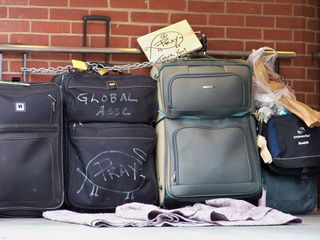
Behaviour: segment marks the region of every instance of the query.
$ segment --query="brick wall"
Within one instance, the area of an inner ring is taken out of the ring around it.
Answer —
[[[138,47],[136,38],[147,33],[186,18],[194,30],[201,30],[208,36],[209,50],[249,50],[263,46],[269,46],[278,50],[296,51],[297,55],[295,59],[281,61],[281,74],[293,83],[298,99],[318,109],[320,105],[320,75],[319,69],[320,61],[312,58],[312,53],[320,51],[320,0],[188,0],[97,0],[93,1],[83,0],[0,0],[0,43],[22,44],[52,46],[82,46],[82,15],[107,15],[111,17],[111,47]],[[44,67],[70,64],[70,59],[82,57],[78,54],[64,54],[32,53],[29,57],[28,67]],[[22,60],[21,53],[5,53],[3,67],[5,79],[21,75],[20,69]],[[104,47],[104,27],[102,23],[89,23],[89,46]],[[112,55],[111,63],[126,63],[146,60],[144,56]],[[50,76],[33,75],[28,77],[33,81],[49,80]],[[88,60],[102,60],[104,56],[90,55]],[[137,71],[147,74],[147,70]]]

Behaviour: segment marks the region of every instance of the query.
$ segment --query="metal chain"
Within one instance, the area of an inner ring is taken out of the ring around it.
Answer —
[[[162,63],[178,61],[186,57],[177,57],[177,58],[170,60],[162,62],[161,61],[151,62],[146,62],[129,64],[121,65],[113,65],[107,66],[103,64],[99,63],[97,63],[85,62],[85,63],[90,70],[98,72],[99,71],[103,69],[105,69],[113,71],[117,71],[121,72],[127,70],[132,70],[137,69],[148,68],[153,66],[158,63]],[[69,72],[73,70],[77,70],[72,65],[69,65],[65,66],[59,66],[55,68],[54,67],[44,68],[27,68],[21,67],[21,71],[26,73],[41,74],[58,74],[66,72]]]
[[[46,74],[44,73],[51,74],[58,74],[70,71],[72,68],[73,70],[73,66],[69,65],[65,66],[59,66],[55,68],[54,67],[44,68],[26,68],[22,67],[21,70],[23,72],[29,73],[42,74]]]
[[[103,69],[105,69],[113,71],[118,71],[120,72],[126,70],[130,70],[146,68],[154,66],[157,63],[155,62],[146,62],[129,64],[121,65],[116,65],[106,66],[103,64],[86,62],[86,65],[92,69],[94,71],[99,71]]]

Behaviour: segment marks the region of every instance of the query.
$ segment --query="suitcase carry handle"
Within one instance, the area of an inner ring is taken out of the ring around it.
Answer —
[[[104,21],[106,24],[105,47],[109,47],[110,29],[110,19],[112,19],[108,16],[93,15],[91,16],[83,16],[83,47],[87,47],[87,22],[90,21]],[[105,62],[108,62],[109,55],[107,53],[105,56]],[[86,61],[86,54],[83,54],[83,58],[82,56],[83,61]]]

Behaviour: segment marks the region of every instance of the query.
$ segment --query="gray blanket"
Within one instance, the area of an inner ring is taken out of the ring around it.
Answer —
[[[129,203],[117,207],[115,213],[100,213],[96,214],[86,213],[79,213],[67,210],[63,210],[47,211],[43,213],[43,217],[50,220],[80,224],[96,227],[122,227],[133,226],[137,227],[154,226],[251,226],[274,225],[278,225],[298,223],[302,223],[302,219],[279,211],[268,207],[257,207],[245,201],[226,198],[207,200],[205,204],[197,203],[191,206],[173,209],[163,209],[153,205],[137,203]]]

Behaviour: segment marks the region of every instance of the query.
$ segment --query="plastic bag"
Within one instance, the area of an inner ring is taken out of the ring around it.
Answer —
[[[267,106],[276,111],[281,111],[283,108],[279,102],[279,100],[283,95],[291,97],[292,99],[296,99],[293,91],[285,82],[284,78],[278,74],[274,70],[275,62],[277,57],[277,53],[274,49],[267,47],[262,47],[257,50],[253,50],[249,56],[247,60],[253,67],[253,90],[255,105],[258,109],[263,106]],[[266,50],[274,52],[273,54],[264,54]]]

